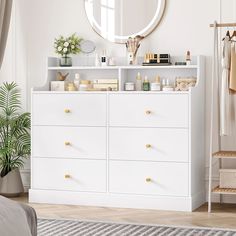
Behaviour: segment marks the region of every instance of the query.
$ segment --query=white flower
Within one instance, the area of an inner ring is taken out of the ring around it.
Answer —
[[[68,41],[67,43],[66,41],[64,44],[65,47],[68,47],[69,45]]]
[[[63,51],[65,54],[67,52],[67,48],[64,48]]]
[[[57,49],[59,52],[62,51],[62,47],[60,45]]]
[[[74,49],[76,47],[73,45],[71,45],[71,49]]]

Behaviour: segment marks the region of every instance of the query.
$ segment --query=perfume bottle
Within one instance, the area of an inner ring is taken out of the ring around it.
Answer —
[[[190,51],[187,51],[186,58],[186,63],[187,65],[191,65],[191,60]]]
[[[74,82],[74,86],[75,86],[77,90],[79,90],[80,82],[80,75],[81,74],[77,73],[76,72]]]
[[[146,75],[143,83],[143,91],[150,91],[150,83],[147,76]]]
[[[140,73],[139,71],[136,77],[136,81],[135,88],[136,86],[136,91],[142,91],[142,78]]]
[[[107,59],[106,52],[104,49],[101,57],[101,65],[103,66],[107,66]]]

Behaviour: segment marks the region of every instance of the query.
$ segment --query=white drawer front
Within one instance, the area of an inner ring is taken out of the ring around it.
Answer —
[[[67,94],[33,94],[33,104],[32,109],[33,125],[54,125],[77,126],[106,126],[106,94]]]
[[[106,127],[69,127],[47,126],[33,126],[33,153],[32,153],[34,157],[38,157],[77,158],[105,159],[106,159]]]
[[[34,189],[48,189],[53,190],[76,191],[87,191],[106,192],[106,161],[100,160],[77,160],[69,159],[71,160],[60,159],[34,158],[32,161],[33,169],[32,184]],[[64,176],[68,174],[70,176]]]
[[[188,94],[121,94],[111,94],[109,97],[109,105],[110,117],[109,121],[111,126],[117,126],[140,127],[188,127]]]
[[[110,159],[138,160],[153,161],[169,161],[184,162],[188,162],[188,129],[168,128],[110,128],[109,133],[109,155]]]
[[[109,183],[109,191],[115,193],[145,194],[155,195],[178,196],[188,196],[188,163],[161,163],[153,162],[153,163],[129,161],[111,161],[109,174],[110,178]]]

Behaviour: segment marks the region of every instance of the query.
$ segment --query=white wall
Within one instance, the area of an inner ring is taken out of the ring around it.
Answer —
[[[90,26],[86,17],[83,0],[15,0],[15,18],[13,26],[15,30],[11,32],[7,53],[2,71],[0,73],[0,79],[5,78],[16,78],[17,82],[23,87],[25,104],[29,109],[30,99],[30,87],[43,85],[46,79],[46,58],[50,55],[54,55],[53,44],[54,38],[61,34],[66,35],[76,32],[85,39],[91,40],[95,42],[99,51],[105,48],[110,55],[115,56],[126,56],[125,46],[108,42],[96,34]],[[209,28],[209,24],[215,20],[220,21],[236,21],[236,0],[229,0],[225,1],[221,0],[167,0],[167,5],[165,13],[161,23],[155,31],[147,38],[142,43],[140,50],[141,55],[147,51],[151,51],[161,53],[169,53],[172,55],[184,55],[188,49],[194,55],[205,55],[207,68],[206,73],[206,85],[207,83],[206,96],[206,140],[209,140],[209,113],[211,68],[213,44],[213,30]],[[12,61],[15,61],[15,71],[12,75],[11,69]],[[225,145],[229,145],[232,141],[227,140]],[[206,171],[209,162],[206,158]],[[210,144],[206,141],[206,148]],[[15,38],[14,42],[10,39]],[[208,148],[205,153],[208,154]],[[217,174],[215,178],[217,181]]]

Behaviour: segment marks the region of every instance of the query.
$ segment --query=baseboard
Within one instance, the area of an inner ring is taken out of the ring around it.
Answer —
[[[206,194],[205,196],[205,191],[200,191],[202,192],[199,192],[193,195],[192,198],[192,210],[196,209],[198,208],[206,202],[206,197],[205,199]]]
[[[190,212],[193,210],[193,206],[198,206],[203,204],[202,199],[200,200],[194,199],[194,204],[192,204],[192,198],[188,197],[179,197],[161,196],[139,195],[118,194],[108,193],[99,193],[77,192],[64,191],[46,190],[37,190],[29,189],[29,202],[36,203],[60,204],[79,205],[95,206],[108,207],[127,208],[144,209],[148,209],[169,210]]]

